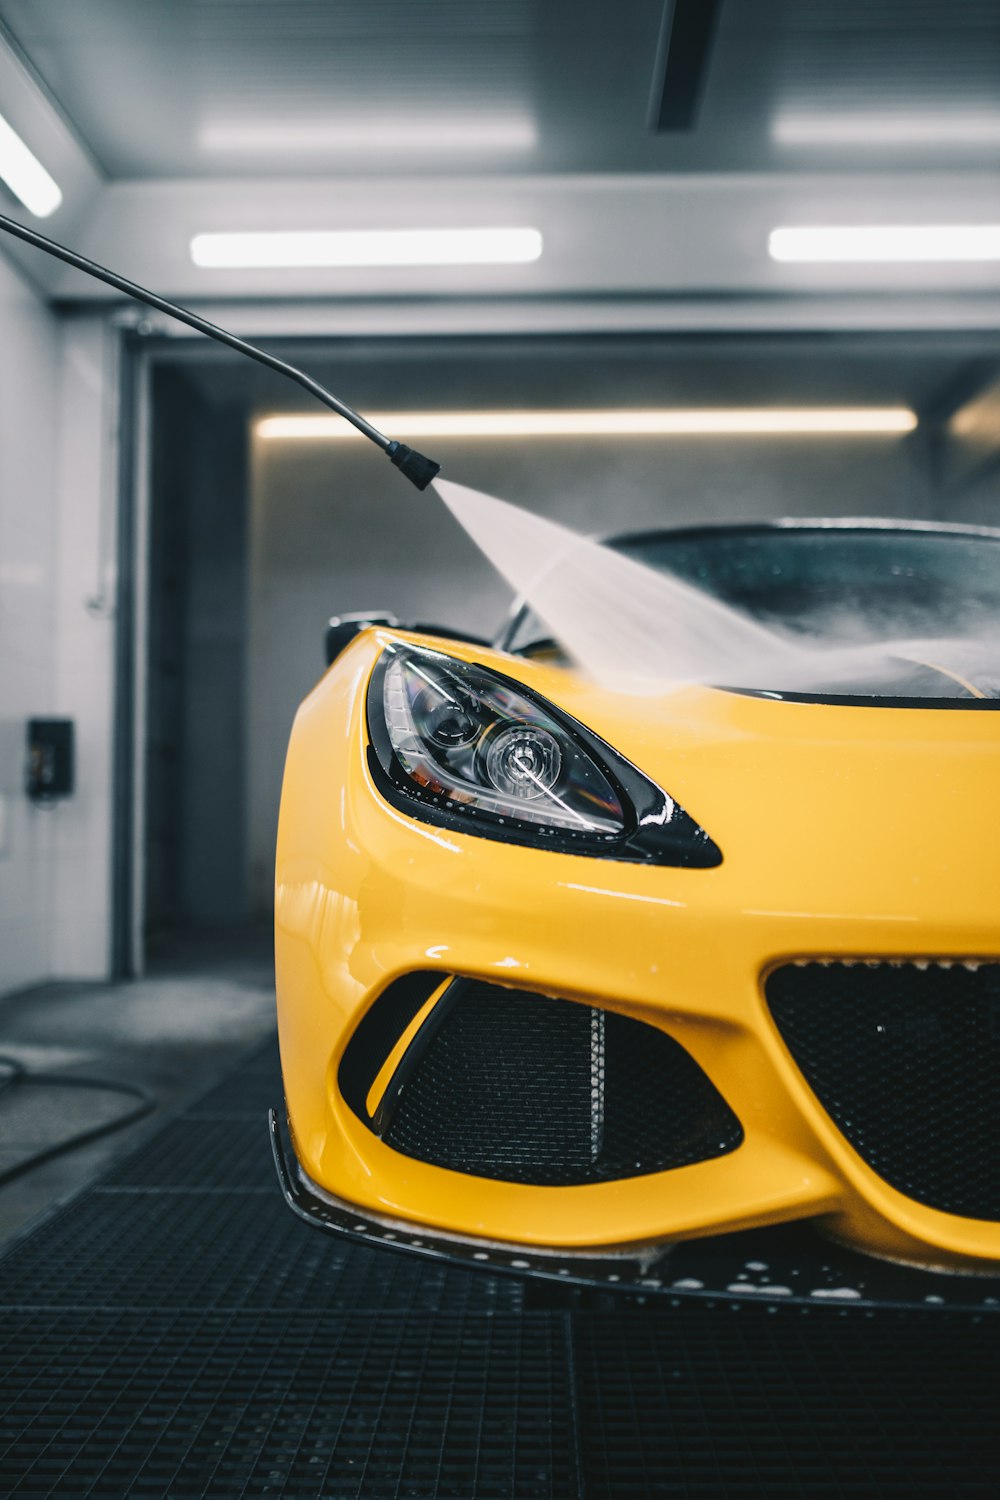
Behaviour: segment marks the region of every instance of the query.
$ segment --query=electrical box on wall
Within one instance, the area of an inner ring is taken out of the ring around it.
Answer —
[[[74,788],[74,725],[71,719],[37,718],[28,721],[27,796],[37,800],[47,800],[71,795]]]

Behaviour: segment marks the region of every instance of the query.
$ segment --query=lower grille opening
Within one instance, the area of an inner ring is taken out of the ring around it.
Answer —
[[[367,1124],[371,1123],[367,1110],[367,1095],[380,1069],[401,1036],[445,977],[433,971],[416,971],[404,975],[390,984],[375,1001],[359,1022],[347,1046],[338,1071],[338,1083],[341,1093],[353,1112]]]
[[[448,1007],[443,1022],[439,1016],[423,1051],[418,1041],[383,1137],[402,1154],[459,1172],[523,1184],[581,1185],[657,1172],[713,1158],[735,1149],[744,1137],[740,1122],[693,1058],[678,1043],[654,1027],[617,1014],[577,1003],[473,981],[457,980],[439,1004]]]
[[[768,1005],[787,1047],[823,1106],[855,1150],[887,1183],[916,1201],[948,1213],[981,1220],[1000,1220],[1000,962],[867,962],[787,964],[771,973],[764,986]]]

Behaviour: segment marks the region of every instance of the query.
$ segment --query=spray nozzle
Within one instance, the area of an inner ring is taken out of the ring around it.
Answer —
[[[385,450],[391,461],[419,490],[424,491],[440,471],[440,465],[417,451],[397,441],[392,441]]]

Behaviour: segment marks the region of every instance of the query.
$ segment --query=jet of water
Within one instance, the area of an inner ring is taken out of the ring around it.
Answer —
[[[617,691],[649,694],[686,681],[711,681],[750,686],[771,685],[803,675],[808,652],[697,588],[535,514],[452,481],[437,479],[434,485],[446,506],[518,595],[530,603],[577,665],[602,685]]]

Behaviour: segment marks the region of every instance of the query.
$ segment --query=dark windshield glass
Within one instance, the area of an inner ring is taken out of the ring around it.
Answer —
[[[795,634],[816,636],[833,644],[857,644],[917,638],[996,639],[1000,634],[1000,538],[941,532],[781,527],[777,528],[648,534],[611,543],[617,550],[697,586],[761,622]],[[529,611],[519,622],[511,647],[520,650],[549,633]]]

